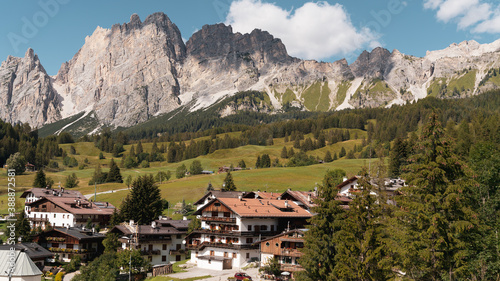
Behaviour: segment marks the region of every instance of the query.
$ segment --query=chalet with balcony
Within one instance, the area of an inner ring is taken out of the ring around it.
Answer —
[[[304,246],[304,234],[307,229],[297,229],[286,232],[277,235],[269,238],[258,241],[256,244],[260,245],[261,258],[260,258],[262,265],[267,263],[272,258],[276,257],[281,266],[281,270],[293,273],[297,271],[303,270],[302,266],[298,263],[303,254],[301,250]]]
[[[310,212],[302,208],[292,201],[272,199],[267,200],[263,199],[245,198],[241,196],[237,198],[215,198],[194,213],[201,218],[201,229],[194,231],[188,235],[186,239],[188,247],[191,251],[191,261],[195,263],[202,268],[223,270],[222,269],[240,268],[250,261],[259,260],[258,246],[253,243],[267,237],[271,237],[287,229],[301,228],[306,224],[306,220],[312,216]]]
[[[115,207],[107,202],[91,202],[84,198],[65,196],[50,196],[48,197],[42,197],[38,200],[26,204],[25,212],[32,228],[40,227],[45,230],[48,225],[55,227],[82,227],[90,220],[93,225],[99,225],[103,226],[108,224]]]
[[[185,259],[187,254],[186,248],[183,242],[186,236],[188,227],[190,220],[180,220],[160,219],[152,222],[151,225],[138,225],[131,221],[114,227],[110,232],[118,234],[122,243],[122,249],[130,248],[140,250],[142,255],[148,259],[152,265],[166,264],[177,261],[181,261]]]
[[[89,261],[103,253],[104,249],[102,242],[106,236],[97,232],[93,229],[67,227],[63,228],[56,227],[54,229],[40,233],[34,237],[34,241],[50,251],[54,256],[57,255],[61,261],[69,262],[75,255],[79,255],[83,261]]]

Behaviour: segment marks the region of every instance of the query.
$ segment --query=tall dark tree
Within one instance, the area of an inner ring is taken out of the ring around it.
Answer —
[[[415,147],[415,154],[409,157],[409,164],[405,168],[408,172],[402,176],[407,179],[408,186],[402,189],[403,196],[397,201],[401,208],[396,214],[400,225],[399,229],[404,231],[399,237],[402,241],[401,250],[402,258],[402,270],[410,278],[414,280],[457,280],[469,276],[469,264],[476,254],[476,243],[479,239],[478,232],[480,228],[479,217],[476,212],[478,205],[474,198],[473,188],[477,186],[471,175],[453,152],[449,143],[443,133],[443,129],[436,114],[432,114],[423,128],[422,133]]]
[[[79,182],[79,181],[75,173],[71,173],[73,174],[67,176],[65,184],[64,183],[65,188],[73,188],[78,186]]]
[[[138,155],[144,152],[143,149],[141,141],[139,141],[136,148],[136,155]]]
[[[236,191],[237,189],[233,180],[233,178],[230,172],[227,172],[227,174],[223,182],[224,186],[224,190],[227,191]]]
[[[30,229],[30,223],[28,219],[25,215],[24,211],[22,211],[16,216],[15,229],[15,238],[16,244],[18,241],[27,242],[31,242],[32,239]]]
[[[396,138],[394,142],[393,147],[390,153],[389,166],[389,170],[388,172],[390,177],[399,177],[402,173],[401,169],[407,162],[407,146],[406,142],[402,139],[400,138]]]
[[[158,187],[155,183],[152,175],[143,175],[145,176],[140,176],[133,182],[131,191],[127,196],[121,206],[121,212],[125,221],[133,220],[139,224],[148,224],[162,214],[163,206],[161,199],[160,191]]]
[[[195,160],[191,163],[190,168],[190,174],[193,175],[197,175],[202,173],[203,169],[203,168],[200,161],[199,160]]]
[[[257,168],[261,168],[261,159],[259,154],[257,157],[257,158],[255,166]]]
[[[318,191],[319,198],[315,201],[316,205],[312,211],[317,214],[310,219],[309,231],[306,232],[304,240],[305,246],[302,250],[304,254],[299,263],[304,267],[307,276],[312,280],[323,280],[327,281],[334,280],[338,280],[334,274],[334,269],[336,265],[335,257],[337,253],[335,240],[334,238],[336,233],[341,230],[342,223],[341,222],[344,218],[344,211],[336,197],[338,192],[337,185],[341,183],[343,178],[346,174],[343,170],[337,169],[332,171],[328,171],[323,180],[323,184],[319,186]]]
[[[106,182],[116,182],[121,183],[123,182],[122,177],[120,170],[120,169],[113,159],[111,159],[110,164],[110,169],[107,175]]]
[[[283,148],[281,152],[281,158],[287,159],[288,158],[288,154],[286,146],[283,146]]]
[[[333,161],[331,154],[329,150],[327,150],[324,157],[324,162],[328,163]]]
[[[337,253],[335,257],[336,265],[334,270],[334,274],[338,280],[388,280],[396,276],[393,271],[394,265],[391,240],[385,226],[384,209],[388,207],[378,196],[371,192],[375,190],[370,183],[366,169],[363,176],[358,181],[358,187],[362,190],[349,205],[349,209],[346,212],[346,216],[342,222],[341,230],[335,234],[336,245]]]
[[[36,174],[33,184],[33,187],[45,188],[46,186],[46,176],[43,170],[44,169],[39,169],[37,173]]]
[[[339,153],[339,158],[341,158],[345,156],[346,156],[347,152],[346,154],[346,151],[344,147],[341,147],[341,151]]]

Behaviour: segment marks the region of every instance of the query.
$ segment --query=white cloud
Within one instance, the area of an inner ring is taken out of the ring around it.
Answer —
[[[240,0],[232,2],[225,23],[231,25],[234,31],[248,33],[257,28],[267,31],[283,41],[290,55],[306,59],[322,59],[337,55],[347,55],[358,49],[368,46],[378,46],[381,44],[376,41],[377,37],[367,28],[358,29],[354,27],[346,10],[339,4],[331,5],[326,2],[309,2],[294,10],[288,11],[274,4],[264,3],[260,0]]]
[[[500,13],[497,7],[497,12],[493,12],[492,4],[487,2],[484,0],[424,0],[424,8],[426,9],[437,10],[436,15],[437,19],[446,23],[452,21],[457,23],[459,29],[464,29],[471,28],[471,32],[476,33],[500,33]]]

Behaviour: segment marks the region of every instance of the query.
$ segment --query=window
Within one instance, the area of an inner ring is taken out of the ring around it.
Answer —
[[[248,225],[248,231],[251,231],[252,229],[252,225]]]
[[[253,238],[246,238],[246,243],[250,243],[248,244],[253,243]]]
[[[263,231],[267,231],[267,225],[261,225],[260,229]]]
[[[167,250],[167,244],[163,244],[162,246],[162,250]]]
[[[218,212],[216,211],[212,211],[212,217],[218,217]]]
[[[270,243],[268,242],[267,241],[265,245],[267,246],[270,246]]]
[[[210,252],[210,256],[214,256],[214,250],[211,250]]]
[[[277,243],[274,245],[277,247],[279,247],[279,244]]]
[[[239,238],[233,238],[233,243],[238,243],[239,242]]]
[[[164,254],[162,257],[162,262],[166,262],[166,257]]]
[[[54,214],[54,218],[56,218],[56,214]]]
[[[182,235],[180,234],[179,234],[175,237],[178,239],[182,239]]]
[[[229,218],[230,216],[230,212],[224,212],[224,217]]]
[[[250,257],[250,253],[246,253],[246,259],[249,259]]]
[[[233,253],[232,256],[233,258],[237,258],[237,253]]]
[[[272,225],[270,227],[271,232],[272,231],[274,231],[274,227],[276,226]]]
[[[222,205],[218,202],[217,202],[215,203],[214,204],[215,207],[219,207]]]
[[[224,252],[224,257],[228,257],[228,252]]]

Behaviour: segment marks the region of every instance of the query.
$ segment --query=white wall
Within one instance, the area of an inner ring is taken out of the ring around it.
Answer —
[[[208,260],[203,259],[199,259],[197,264],[198,264],[199,269],[200,268],[215,270],[223,270],[223,263],[222,261]]]

